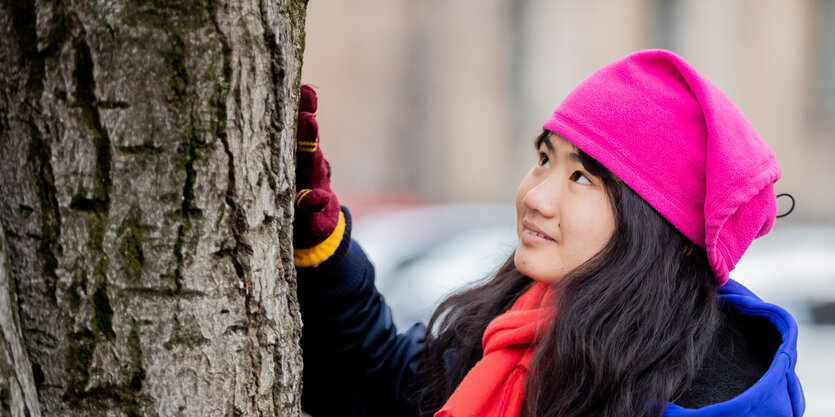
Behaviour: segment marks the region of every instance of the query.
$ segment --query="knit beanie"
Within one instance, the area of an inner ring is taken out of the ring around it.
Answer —
[[[753,240],[769,232],[775,220],[777,207],[773,184],[782,174],[772,151],[737,107],[720,91],[682,58],[667,50],[646,50],[633,53],[598,70],[571,92],[542,127],[563,137],[611,170],[690,240],[706,250],[709,263],[719,286],[727,282],[729,273]]]

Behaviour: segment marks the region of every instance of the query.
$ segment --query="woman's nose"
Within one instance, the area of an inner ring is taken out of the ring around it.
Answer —
[[[523,200],[524,205],[529,209],[536,211],[545,217],[554,217],[557,213],[557,206],[561,193],[559,181],[550,176],[532,187],[526,194]]]

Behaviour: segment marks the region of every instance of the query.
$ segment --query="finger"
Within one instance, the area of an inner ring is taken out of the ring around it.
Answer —
[[[300,210],[309,213],[314,213],[321,212],[327,205],[330,200],[331,193],[320,189],[303,189],[298,192],[295,199],[295,206]]]
[[[313,114],[306,112],[300,112],[298,117],[297,136],[297,141],[298,149],[302,151],[311,152],[315,151],[317,147],[318,137],[318,124]]]
[[[314,113],[317,111],[318,101],[316,93],[312,86],[308,84],[301,85],[301,91],[299,107],[299,111],[304,111]]]

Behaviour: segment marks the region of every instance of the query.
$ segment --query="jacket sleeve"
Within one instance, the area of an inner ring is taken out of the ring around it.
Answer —
[[[418,411],[414,396],[417,387],[415,375],[424,341],[425,325],[418,323],[399,335],[394,325],[390,310],[374,285],[374,268],[359,245],[350,238],[350,213],[343,207],[347,224],[344,236],[334,255],[316,267],[297,268],[298,294],[303,324],[301,342],[304,362],[302,408],[314,417],[343,416],[418,416]]]

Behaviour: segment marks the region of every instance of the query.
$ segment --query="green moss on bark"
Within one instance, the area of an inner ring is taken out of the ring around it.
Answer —
[[[185,44],[182,38],[178,33],[175,32],[170,35],[170,45],[171,49],[164,55],[164,65],[169,74],[169,86],[176,100],[181,100],[185,98],[189,81],[189,77],[186,65],[186,57]]]
[[[122,409],[125,413],[126,417],[143,417],[146,415],[143,409],[137,405],[130,404],[122,406]]]
[[[92,362],[96,344],[94,335],[90,331],[85,329],[84,331],[72,333],[69,336],[65,367],[67,375],[67,388],[64,395],[65,399],[71,401],[82,394],[89,380],[89,372]]]
[[[108,384],[87,388],[90,377],[90,371],[97,342],[97,337],[94,333],[87,330],[71,334],[66,358],[67,380],[67,388],[63,398],[71,407],[83,407],[87,409],[121,409],[127,416],[146,416],[146,411],[141,402],[141,392],[145,376],[145,372],[142,366],[142,352],[139,340],[139,332],[136,320],[131,320],[131,330],[127,340],[127,346],[130,352],[130,362],[128,372],[123,383],[119,384]]]
[[[142,243],[144,236],[144,227],[140,225],[136,216],[129,216],[121,226],[122,232],[122,237],[120,247],[120,252],[128,279],[136,283],[140,281],[142,269],[145,263],[145,257],[142,248]]]
[[[225,81],[222,81],[215,84],[212,95],[209,100],[208,105],[210,110],[210,128],[215,137],[218,138],[222,135],[225,135],[227,119],[226,101],[229,90],[229,83]]]
[[[217,211],[217,219],[214,225],[215,230],[219,229],[225,214],[226,206],[225,202],[219,203],[219,207]]]
[[[188,127],[183,141],[178,149],[178,153],[181,166],[186,175],[185,182],[183,188],[183,198],[181,208],[181,213],[184,221],[195,217],[202,216],[202,211],[194,207],[194,189],[197,173],[193,164],[201,158],[201,152],[205,146],[199,139],[192,115],[192,119]]]
[[[180,292],[182,288],[182,271],[184,267],[185,257],[183,249],[187,233],[192,229],[192,219],[202,219],[202,210],[194,206],[194,191],[197,175],[194,165],[201,157],[201,152],[207,146],[199,140],[193,114],[182,143],[178,148],[180,166],[186,175],[182,193],[182,201],[179,214],[182,223],[178,228],[174,246],[175,269],[174,276],[176,291]]]

